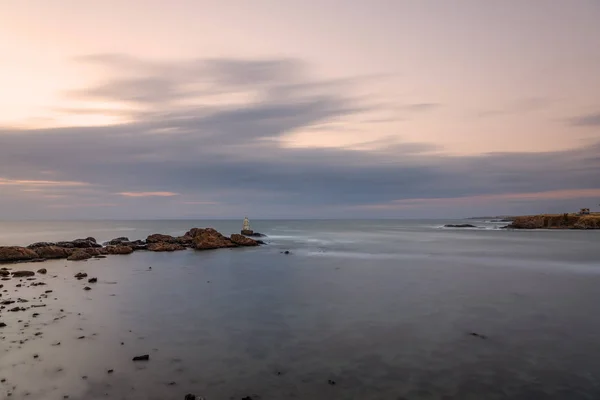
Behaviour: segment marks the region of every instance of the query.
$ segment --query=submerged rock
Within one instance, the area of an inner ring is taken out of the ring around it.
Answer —
[[[48,271],[44,268],[40,268],[42,269],[37,270],[37,273],[42,274],[46,274],[47,272]]]
[[[448,225],[444,225],[444,227],[451,228],[476,228],[478,227],[470,224],[446,224]]]
[[[148,361],[149,359],[149,355],[143,355],[141,356],[137,356],[133,357],[132,361]]]
[[[87,277],[88,276],[87,273],[80,272],[73,276],[75,277],[75,278],[79,280]]]
[[[14,262],[32,260],[39,258],[38,254],[34,251],[30,249],[24,247],[14,246],[0,246],[0,262]]]

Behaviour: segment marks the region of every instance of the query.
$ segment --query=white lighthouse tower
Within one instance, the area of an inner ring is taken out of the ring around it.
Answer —
[[[253,232],[250,227],[250,223],[249,222],[248,217],[245,217],[243,221],[243,225],[241,233],[244,235],[252,235],[253,233]]]

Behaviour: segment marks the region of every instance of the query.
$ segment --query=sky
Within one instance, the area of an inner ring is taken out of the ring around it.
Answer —
[[[479,215],[511,215],[600,209],[600,0],[521,1],[517,0],[284,0],[102,0],[0,0],[0,219],[29,219],[254,218],[455,218]]]

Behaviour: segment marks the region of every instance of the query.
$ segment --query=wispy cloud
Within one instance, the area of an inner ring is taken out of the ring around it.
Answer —
[[[180,194],[178,193],[163,191],[159,191],[155,192],[124,192],[116,193],[122,196],[129,197],[168,197],[177,196]]]
[[[90,186],[90,184],[85,182],[75,181],[65,181],[43,180],[32,180],[12,179],[4,178],[0,177],[0,186],[13,186],[36,187],[73,187]]]
[[[538,192],[510,193],[453,197],[425,198],[415,198],[396,200],[387,203],[363,205],[355,207],[365,209],[391,209],[417,207],[421,208],[432,207],[440,207],[473,203],[490,203],[500,201],[532,201],[555,200],[577,199],[588,198],[600,198],[600,189],[575,189],[573,190],[558,190]]]
[[[101,207],[114,207],[118,206],[118,204],[112,203],[72,203],[68,204],[54,204],[48,205],[45,207],[49,208],[66,209],[73,208],[90,207],[88,208]]]
[[[600,112],[596,113],[583,115],[570,119],[570,124],[574,126],[584,126],[591,127],[600,126]]]

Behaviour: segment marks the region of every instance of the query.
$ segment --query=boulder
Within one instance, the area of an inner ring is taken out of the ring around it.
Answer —
[[[48,271],[44,268],[40,268],[42,269],[37,270],[37,273],[42,274],[46,274],[47,272]]]
[[[120,255],[124,255],[132,253],[133,251],[132,247],[127,246],[123,245],[117,245],[113,246],[108,246],[103,249],[106,253],[107,254]]]
[[[476,228],[478,227],[470,224],[446,224],[448,225],[444,225],[444,227],[449,228]]]
[[[75,251],[67,258],[67,260],[74,261],[79,261],[88,259],[92,257],[89,253],[81,249],[79,249]]]
[[[12,276],[15,277],[25,277],[34,276],[35,274],[36,273],[32,271],[23,270],[19,271],[16,271],[12,272]]]
[[[51,259],[60,259],[69,257],[73,253],[73,249],[66,248],[60,247],[53,245],[49,246],[42,246],[33,248],[38,257],[42,258]]]
[[[172,237],[174,236],[159,234],[153,234],[149,236],[148,236],[146,240],[147,245],[148,244],[153,243],[160,243],[158,242],[165,243],[176,243],[176,238]]]
[[[251,236],[254,235],[254,231],[252,230],[242,229],[240,233],[243,235],[247,236]]]
[[[147,249],[150,251],[159,252],[168,252],[172,251],[185,250],[185,247],[179,244],[173,243],[161,242],[157,242],[159,243],[151,243],[147,245]]]
[[[36,252],[30,249],[24,247],[14,246],[0,246],[0,262],[13,262],[31,260],[39,258]]]
[[[231,237],[231,241],[237,245],[242,246],[258,246],[259,244],[258,242],[243,235],[239,234],[232,234]]]
[[[10,275],[10,271],[6,270],[0,270],[0,276],[5,277]]]
[[[221,248],[237,247],[237,245],[231,241],[231,240],[212,228],[200,229],[196,228],[190,231],[190,233],[193,232],[193,248],[200,250],[216,249]]]

